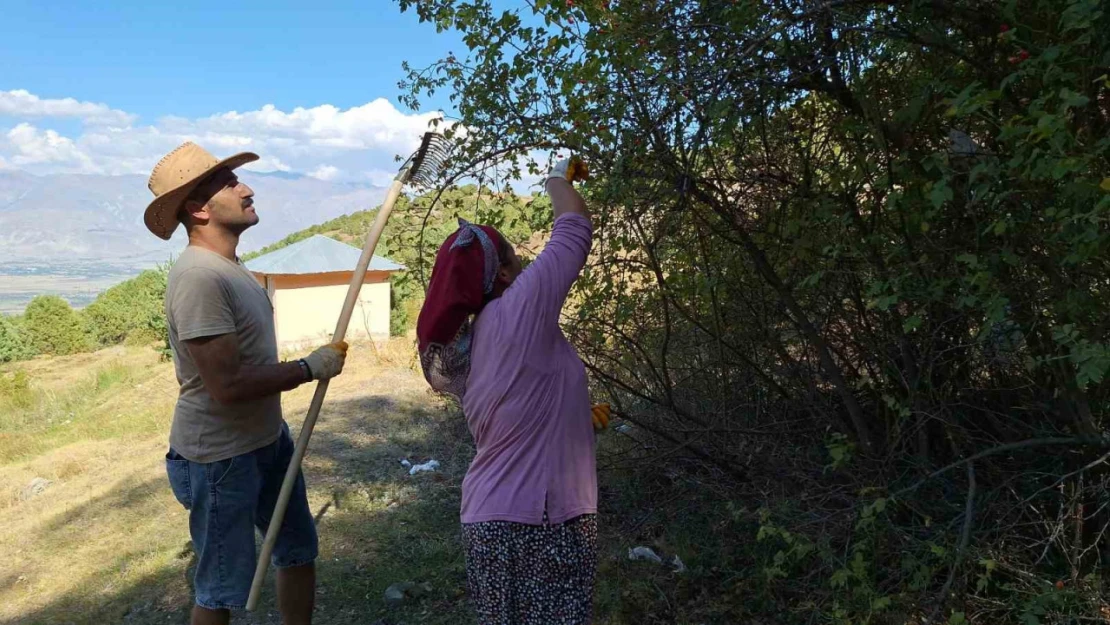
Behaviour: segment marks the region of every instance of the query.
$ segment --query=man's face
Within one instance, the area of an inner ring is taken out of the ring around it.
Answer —
[[[223,168],[199,185],[190,197],[203,206],[198,208],[200,213],[207,213],[207,223],[226,229],[236,234],[240,234],[250,227],[258,223],[259,219],[253,206],[253,190],[247,185],[239,181],[236,175],[229,169]],[[194,209],[194,215],[201,217]]]

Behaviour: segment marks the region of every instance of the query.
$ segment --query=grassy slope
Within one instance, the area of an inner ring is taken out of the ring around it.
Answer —
[[[175,386],[171,367],[146,350],[133,348],[24,364],[30,372],[32,400],[22,412],[10,412],[0,423],[0,484],[12,485],[0,500],[0,623],[182,623],[190,604],[187,515],[171,496],[161,463]],[[305,462],[312,508],[319,517],[321,548],[318,623],[460,624],[473,622],[465,597],[465,572],[457,521],[461,482],[473,450],[462,418],[429,394],[416,371],[411,346],[395,344],[379,354],[366,345],[354,349],[346,373],[333,383]],[[688,480],[656,463],[651,470],[619,468],[638,452],[630,437],[605,434],[602,467],[602,556],[597,594],[598,623],[730,623],[741,616],[720,597],[743,592],[739,572],[730,570],[731,528],[720,504],[711,508],[691,497]],[[627,561],[626,550],[639,543],[679,553],[691,570],[682,576],[646,563]],[[409,580],[432,583],[433,595],[396,610],[385,605],[382,592],[392,583]],[[297,430],[313,391],[305,386],[285,397],[286,417]],[[409,476],[398,462],[403,456],[418,462],[432,457],[443,463],[440,473]],[[257,614],[241,615],[238,622],[277,623],[270,594]],[[41,495],[22,501],[19,491],[38,476],[55,482]],[[35,425],[30,416],[63,414],[70,423]]]

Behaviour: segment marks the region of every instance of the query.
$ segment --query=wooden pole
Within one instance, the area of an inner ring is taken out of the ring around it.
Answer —
[[[259,556],[246,607],[251,612],[257,607],[270,558],[286,511],[293,487],[299,474],[303,458],[329,384],[329,380],[320,380],[317,385],[309,410],[302,427],[275,506]],[[363,250],[350,283],[349,288],[333,337],[333,343],[344,339],[348,326],[377,243],[404,184],[404,176],[400,176],[391,186],[365,242]]]

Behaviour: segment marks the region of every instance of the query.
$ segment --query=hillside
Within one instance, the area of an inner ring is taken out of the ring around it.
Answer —
[[[44,328],[59,323],[80,325],[89,340],[69,342],[75,348],[60,352],[51,350],[31,339],[35,329],[24,324],[24,314],[7,320],[0,315],[0,362],[25,359],[37,353],[58,355],[117,344],[138,332],[137,341],[165,338],[162,302],[167,264],[135,276],[133,270],[122,277],[112,272],[94,275],[78,258],[68,265],[77,276],[50,275],[34,266],[28,275],[10,276],[0,282],[0,313],[13,312],[22,313],[29,304],[57,295],[79,309],[76,323],[69,312],[59,311],[65,319],[41,320]],[[472,186],[447,190],[429,214],[432,195],[400,199],[375,253],[388,256],[406,266],[410,270],[392,275],[391,333],[401,336],[411,329],[421,303],[428,265],[440,241],[457,228],[458,217],[498,226],[514,243],[527,261],[542,240],[542,230],[551,218],[549,200],[490,193]],[[296,231],[273,244],[252,252],[248,246],[241,248],[246,261],[320,233],[360,248],[378,213],[376,208],[357,211]],[[52,306],[67,307],[56,300]]]
[[[124,264],[163,261],[184,244],[181,232],[170,242],[163,242],[149,234],[143,225],[142,214],[151,198],[144,176],[54,175],[37,176],[18,171],[1,171],[0,176],[0,270],[10,265],[80,260],[89,263]],[[246,171],[241,176],[255,190],[261,222],[243,235],[243,250],[253,250],[305,227],[379,202],[384,195],[382,187],[328,182],[305,176],[280,175]]]

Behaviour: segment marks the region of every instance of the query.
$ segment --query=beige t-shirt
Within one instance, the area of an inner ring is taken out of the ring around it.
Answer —
[[[170,446],[182,456],[196,462],[214,462],[249,452],[269,444],[278,438],[283,423],[280,394],[228,405],[215,401],[204,386],[193,359],[183,342],[191,339],[233,333],[237,333],[241,363],[255,365],[279,364],[272,305],[266,292],[242,264],[205,249],[189,245],[169,271],[165,303],[169,339],[180,389],[170,434]]]

